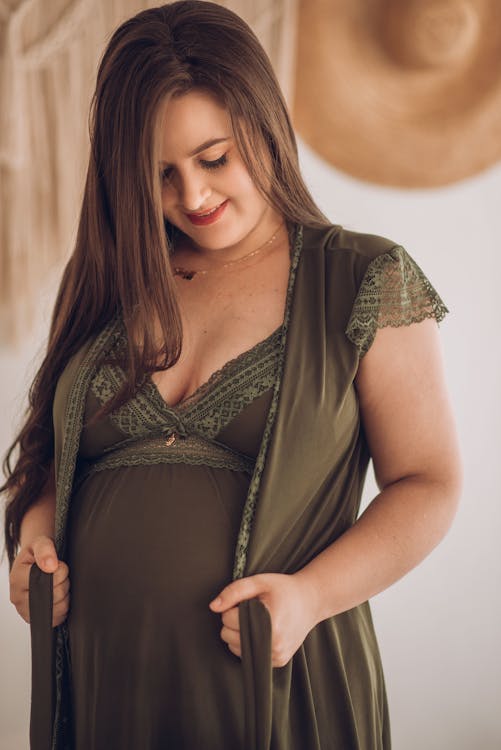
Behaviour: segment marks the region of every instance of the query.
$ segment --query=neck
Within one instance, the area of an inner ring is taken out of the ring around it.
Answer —
[[[227,246],[223,248],[209,249],[202,247],[189,238],[185,242],[181,241],[175,248],[172,258],[174,265],[180,265],[187,268],[192,267],[196,269],[216,269],[227,264],[235,264],[247,257],[251,258],[255,255],[259,257],[267,251],[288,241],[288,229],[283,217],[277,217],[274,225],[268,225],[266,231],[247,236],[244,241]]]

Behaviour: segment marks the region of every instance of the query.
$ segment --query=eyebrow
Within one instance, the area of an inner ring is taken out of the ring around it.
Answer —
[[[189,157],[194,156],[212,146],[217,144],[231,140],[230,136],[226,137],[209,139],[201,144],[188,154]],[[171,166],[167,162],[161,161],[160,163],[165,166]]]

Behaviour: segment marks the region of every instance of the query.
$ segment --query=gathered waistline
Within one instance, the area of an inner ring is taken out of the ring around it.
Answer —
[[[232,449],[225,445],[195,434],[182,435],[174,429],[159,437],[127,440],[95,460],[80,460],[75,479],[74,490],[90,475],[100,471],[126,466],[153,465],[163,463],[181,463],[229,469],[235,471],[242,471],[252,476],[255,463],[255,459]]]

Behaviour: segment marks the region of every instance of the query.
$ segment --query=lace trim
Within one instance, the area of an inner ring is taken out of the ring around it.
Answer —
[[[57,480],[58,498],[55,517],[55,544],[58,556],[64,559],[64,538],[68,509],[77,457],[81,431],[83,426],[85,398],[97,366],[100,355],[116,345],[120,319],[114,318],[96,338],[85,355],[76,375],[71,392],[68,398],[64,418],[64,429],[61,455]]]
[[[55,520],[55,544],[58,558],[65,559],[66,528],[69,503],[72,489],[80,436],[83,424],[85,399],[99,356],[110,346],[115,346],[119,319],[113,318],[96,338],[85,355],[77,373],[68,398],[65,412],[61,454],[57,479],[57,494]],[[53,726],[53,737],[51,750],[59,750],[68,724],[67,688],[69,677],[67,673],[68,665],[68,625],[66,620],[56,628],[55,651],[55,706]]]
[[[136,439],[148,435],[152,428],[166,426],[166,412],[150,398],[148,398],[143,386],[134,397],[113,411],[109,416],[112,421],[123,433]],[[111,364],[104,364],[97,372],[92,381],[91,390],[102,404],[106,403],[119,389],[125,379],[125,373],[119,365]],[[174,412],[169,412],[168,425],[176,427],[180,434],[186,434],[185,427]]]
[[[213,438],[249,404],[257,397],[273,386],[278,359],[279,343],[283,326],[280,326],[265,339],[226,363],[192,394],[177,405],[171,406],[165,402],[153,381],[147,380],[134,397],[110,414],[110,418],[122,432],[135,438],[146,436],[152,428],[172,424],[180,434],[186,435],[188,431],[200,433],[209,438]],[[98,370],[91,383],[91,390],[101,403],[105,403],[114,395],[125,380],[125,373],[118,364],[105,364]]]
[[[74,492],[87,477],[99,471],[126,466],[153,465],[164,463],[187,463],[193,465],[203,465],[219,468],[225,468],[236,471],[242,471],[252,476],[254,462],[252,458],[231,450],[227,446],[192,435],[184,437],[172,430],[169,434],[166,430],[164,435],[121,446],[93,462],[83,464],[78,473],[78,477],[74,486]]]
[[[281,325],[265,339],[226,363],[192,394],[174,407],[167,405],[153,382],[149,383],[148,394],[160,410],[164,410],[167,415],[177,412],[185,424],[196,425],[197,431],[212,439],[256,398],[273,386],[278,361],[279,345],[282,329]]]
[[[377,329],[387,326],[398,327],[433,317],[439,323],[449,311],[433,286],[417,263],[402,246],[397,245],[389,251],[378,256],[369,263],[356,297],[345,333],[359,350],[359,357],[364,356],[373,342]]]
[[[248,548],[261,477],[264,467],[272,430],[278,406],[285,356],[285,348],[290,318],[293,294],[297,269],[303,244],[303,226],[299,223],[295,228],[295,235],[293,239],[293,231],[290,232],[290,240],[293,245],[288,285],[286,297],[284,320],[279,341],[277,371],[272,398],[260,446],[243,511],[235,552],[233,575],[233,580],[244,577]]]

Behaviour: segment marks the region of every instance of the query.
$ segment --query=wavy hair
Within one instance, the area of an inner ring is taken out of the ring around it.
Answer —
[[[10,568],[18,551],[22,517],[45,489],[54,456],[53,403],[57,382],[70,358],[117,314],[123,317],[129,342],[125,363],[126,381],[121,391],[102,408],[101,417],[132,396],[144,377],[156,370],[169,368],[179,359],[182,341],[181,320],[169,258],[175,243],[176,229],[163,217],[158,167],[161,106],[170,98],[196,89],[211,93],[229,111],[237,147],[256,187],[288,222],[320,227],[331,224],[314,202],[300,174],[296,140],[282,92],[269,59],[252,29],[235,13],[215,3],[202,0],[181,0],[137,13],[114,31],[101,58],[89,114],[90,154],[75,246],[62,275],[51,319],[46,353],[29,390],[25,423],[5,455],[3,466],[6,481],[0,488],[7,496],[5,516],[5,540]],[[154,342],[151,320],[159,320],[163,345]],[[255,158],[264,147],[269,166]]]

